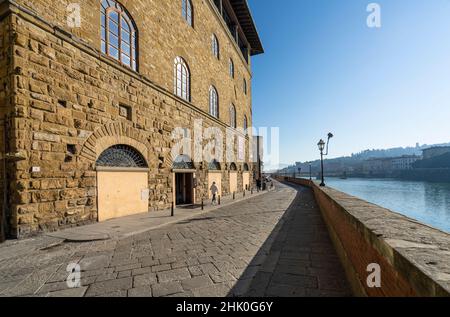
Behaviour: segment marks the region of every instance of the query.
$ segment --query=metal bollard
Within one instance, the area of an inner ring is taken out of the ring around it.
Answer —
[[[201,202],[201,209],[203,212],[204,208],[204,199],[202,199]]]
[[[243,195],[244,199],[246,196],[246,191],[244,190]]]
[[[174,217],[174,202],[172,202],[171,209],[171,217]]]
[[[235,198],[235,194],[237,193],[233,192],[233,200],[235,200],[236,196]]]
[[[221,203],[221,197],[219,194],[218,199],[218,204],[220,207]]]

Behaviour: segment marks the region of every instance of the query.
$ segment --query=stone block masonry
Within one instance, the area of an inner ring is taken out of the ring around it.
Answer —
[[[200,92],[200,86],[193,87],[193,103],[186,102],[171,94],[172,86],[173,66],[164,70],[169,77],[150,79],[146,76],[155,67],[162,71],[163,65],[154,66],[143,56],[141,73],[132,72],[106,57],[88,45],[99,42],[100,36],[89,23],[81,30],[66,34],[60,16],[50,16],[54,10],[48,10],[43,1],[18,1],[26,10],[9,0],[1,5],[5,12],[0,25],[0,56],[1,74],[0,97],[2,107],[3,131],[6,123],[8,136],[0,145],[15,155],[14,159],[7,159],[8,183],[6,204],[9,208],[7,222],[8,234],[13,237],[23,238],[45,231],[54,231],[63,228],[96,222],[98,218],[97,197],[96,160],[101,153],[109,147],[117,144],[126,144],[140,151],[149,164],[149,210],[169,209],[173,201],[174,191],[171,150],[174,144],[172,132],[176,126],[193,129],[195,120],[203,120],[204,128],[219,127],[226,136],[226,115],[217,121],[207,113],[207,93],[209,85],[201,80],[211,70],[199,68],[195,70],[205,92]],[[233,94],[225,93],[223,99],[236,102],[241,117],[246,112],[250,118],[250,97],[237,92],[236,83],[231,83]],[[195,176],[199,180],[196,192],[197,202],[208,193],[207,171],[196,166]],[[223,195],[230,194],[228,178],[230,173],[223,167]],[[144,1],[126,1],[134,12]],[[120,110],[123,105],[132,110],[130,117],[121,116]],[[239,165],[238,189],[242,188],[242,164]],[[240,72],[250,78],[248,66],[239,66]],[[192,56],[203,56],[204,52],[194,52]],[[220,30],[217,25],[211,24],[210,28]],[[54,12],[61,9],[59,1]],[[249,152],[244,160],[249,163]],[[230,91],[229,87],[223,87],[223,91]],[[178,54],[175,49],[169,56]],[[225,45],[231,53],[231,46]],[[243,101],[237,104],[236,98]]]
[[[212,0],[191,0],[194,8],[194,27],[189,26],[183,19],[181,13],[181,0],[170,1],[122,0],[119,3],[125,7],[135,22],[138,33],[139,66],[138,72],[162,89],[173,92],[173,64],[176,56],[180,56],[187,61],[192,77],[191,88],[192,103],[199,109],[209,113],[209,88],[212,84],[219,92],[220,106],[220,120],[229,124],[229,109],[231,102],[236,106],[238,126],[242,126],[244,115],[248,117],[250,126],[252,121],[251,96],[251,60],[247,63],[235,43],[229,31],[224,26]],[[101,1],[83,0],[62,0],[58,1],[44,0],[14,0],[13,2],[34,13],[39,18],[49,23],[62,33],[69,33],[71,37],[80,39],[89,48],[101,51],[101,29],[100,25]],[[69,77],[84,78],[93,86],[104,86],[104,70],[92,69],[91,65],[82,60],[74,60],[70,53],[74,53],[72,48],[66,45],[63,51],[48,47],[36,40],[30,44],[34,49],[31,59],[45,66],[57,63],[69,66],[73,64]],[[70,28],[67,23],[68,15],[67,6],[74,2],[80,4],[81,24],[79,28]],[[220,46],[220,59],[215,58],[211,51],[211,39],[213,33],[218,38]],[[235,62],[235,79],[229,76],[229,58]],[[119,94],[128,100],[128,92],[132,93],[139,87],[131,86]],[[248,84],[248,92],[244,94],[243,85],[244,78]],[[81,96],[82,101],[86,104],[92,99]],[[42,31],[34,31],[38,34],[43,35]],[[27,41],[23,37],[19,41]]]
[[[11,137],[9,132],[10,122],[6,120],[6,114],[11,111],[12,79],[12,73],[11,44],[12,38],[10,33],[11,27],[11,17],[6,17],[0,20],[0,157],[1,161],[0,166],[0,195],[2,203],[0,206],[0,243],[6,238],[6,218],[8,211],[7,205],[4,198],[6,193],[6,177],[6,171],[4,161],[6,154],[10,149],[6,142],[7,138]]]

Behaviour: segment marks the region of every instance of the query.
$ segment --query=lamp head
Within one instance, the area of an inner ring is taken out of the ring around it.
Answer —
[[[319,151],[323,152],[325,148],[326,143],[325,142],[323,139],[321,139],[318,144]]]

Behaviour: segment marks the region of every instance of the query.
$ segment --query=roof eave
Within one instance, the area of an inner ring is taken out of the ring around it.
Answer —
[[[242,29],[251,47],[251,51],[250,53],[252,56],[262,54],[264,53],[264,49],[252,15],[247,0],[230,0],[230,3],[232,6],[238,19]]]

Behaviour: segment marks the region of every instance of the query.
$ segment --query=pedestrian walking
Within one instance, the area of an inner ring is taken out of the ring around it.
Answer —
[[[217,186],[216,187],[216,182],[213,182],[212,186],[211,186],[210,190],[212,197],[212,204],[213,206],[217,205],[217,195],[219,190]]]

